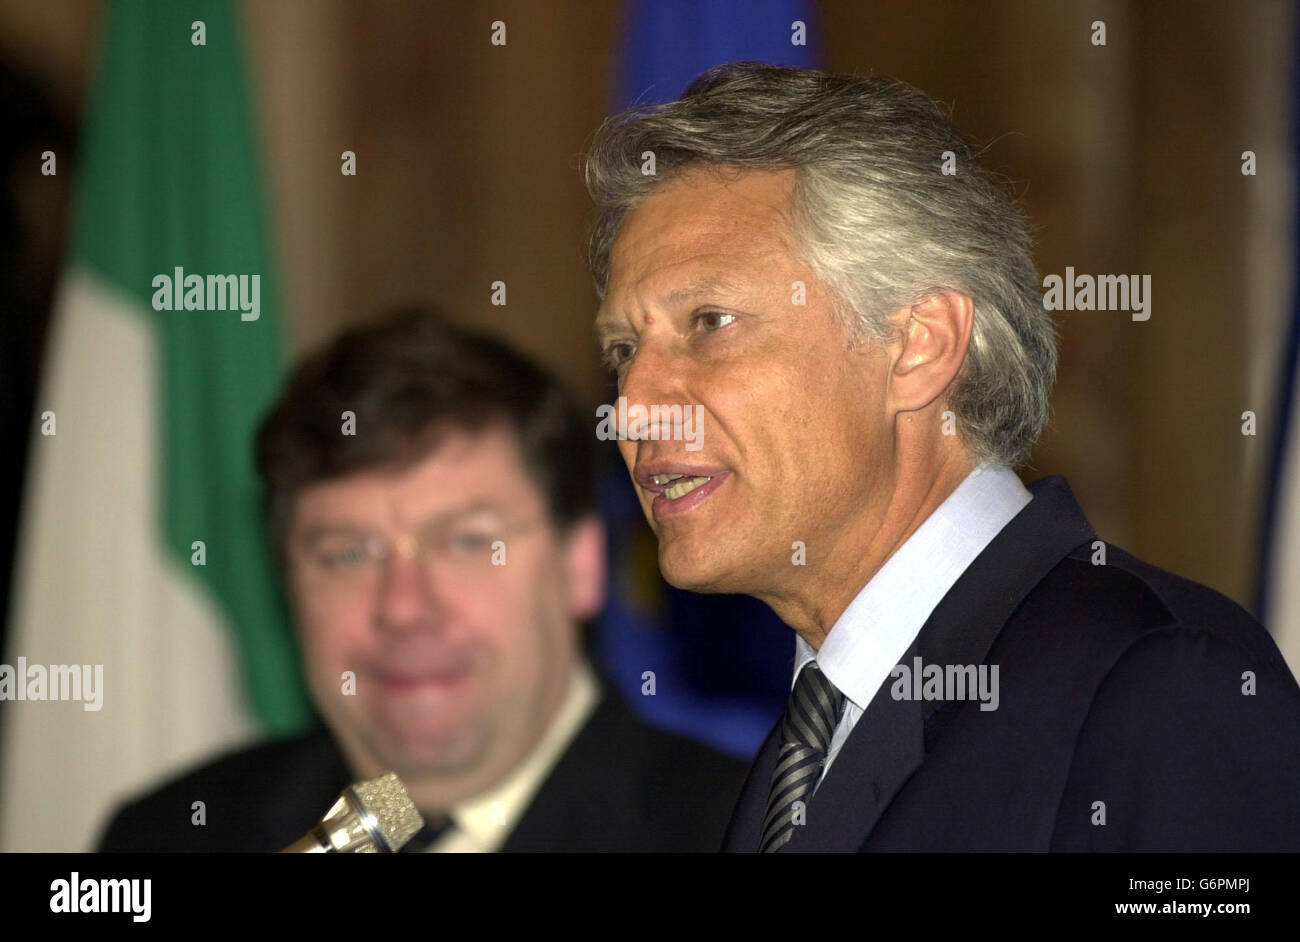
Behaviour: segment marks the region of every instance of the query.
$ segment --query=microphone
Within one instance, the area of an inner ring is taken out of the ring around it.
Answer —
[[[424,821],[396,774],[391,772],[378,778],[346,787],[317,825],[301,838],[284,849],[281,853],[394,853],[401,849],[423,827]]]

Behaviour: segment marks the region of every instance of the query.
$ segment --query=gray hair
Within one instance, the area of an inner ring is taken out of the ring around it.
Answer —
[[[1056,366],[1056,333],[1042,301],[1025,220],[1002,180],[979,166],[972,148],[951,128],[933,99],[907,84],[882,78],[847,76],[754,63],[718,66],[697,77],[676,102],[633,109],[607,120],[597,132],[585,162],[586,183],[598,210],[587,263],[602,300],[607,286],[611,248],[623,218],[655,188],[685,170],[706,166],[795,170],[792,215],[795,241],[808,268],[831,290],[836,311],[853,337],[865,335],[882,342],[890,340],[889,314],[943,290],[959,290],[975,302],[970,348],[948,396],[962,440],[977,460],[1017,465],[1026,457],[1046,423]],[[940,172],[946,151],[956,158],[956,174]],[[654,154],[655,175],[641,172],[646,151]]]

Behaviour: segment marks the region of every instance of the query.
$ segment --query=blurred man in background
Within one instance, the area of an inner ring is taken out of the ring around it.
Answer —
[[[260,432],[257,453],[270,526],[285,573],[311,695],[326,725],[321,731],[226,756],[128,805],[113,818],[101,843],[102,851],[276,851],[308,831],[347,783],[396,771],[428,822],[407,851],[716,851],[743,776],[743,765],[700,745],[646,726],[602,686],[583,653],[579,625],[601,608],[604,572],[602,526],[593,515],[593,430],[553,378],[494,340],[452,326],[432,314],[414,311],[348,334],[300,364]],[[205,823],[196,824],[195,802],[204,802]]]
[[[1062,477],[1045,478],[1027,489],[1015,474],[1046,423],[1057,348],[1020,211],[926,95],[901,82],[742,63],[705,72],[677,101],[612,118],[595,137],[586,176],[599,211],[590,261],[602,302],[596,326],[630,416],[674,406],[703,412],[702,447],[692,451],[659,428],[630,429],[620,447],[658,541],[660,568],[670,583],[693,591],[750,594],[768,603],[797,636],[791,699],[755,762],[728,832],[726,850],[1135,851],[1300,850],[1300,690],[1267,632],[1234,602],[1100,542]]]

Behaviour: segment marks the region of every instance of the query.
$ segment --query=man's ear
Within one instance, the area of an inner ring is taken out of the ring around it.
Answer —
[[[593,514],[582,518],[573,524],[568,535],[565,550],[565,564],[568,587],[568,603],[572,615],[579,620],[590,619],[602,610],[604,602],[606,564],[605,559],[606,538],[603,523]]]
[[[895,317],[902,320],[889,382],[890,405],[895,411],[905,412],[923,409],[942,395],[957,375],[968,351],[973,324],[973,301],[968,295],[952,290],[945,290],[897,312]]]

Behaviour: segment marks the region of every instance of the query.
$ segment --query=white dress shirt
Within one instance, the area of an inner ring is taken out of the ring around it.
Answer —
[[[1003,465],[982,465],[973,470],[887,561],[840,615],[818,651],[797,635],[793,683],[804,666],[814,658],[827,679],[846,696],[844,711],[832,739],[822,778],[877,691],[917,637],[930,614],[970,564],[1033,497],[1012,470]]]

